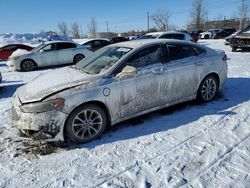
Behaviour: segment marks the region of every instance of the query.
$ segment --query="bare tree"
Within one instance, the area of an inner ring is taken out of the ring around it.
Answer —
[[[193,0],[192,9],[190,13],[191,18],[191,22],[195,27],[195,29],[203,29],[203,26],[205,22],[207,13],[206,10],[204,3],[204,0]]]
[[[169,30],[169,25],[170,13],[168,11],[164,10],[160,10],[160,11],[157,12],[159,13],[154,14],[151,18],[154,23],[155,26],[158,30],[163,31]]]
[[[95,18],[93,17],[92,17],[90,22],[88,26],[89,34],[90,32],[90,37],[96,37],[97,27],[97,23]]]
[[[63,23],[58,24],[59,33],[66,36],[69,34],[69,30],[67,24],[65,22],[61,22]]]
[[[76,22],[72,24],[71,27],[71,33],[73,37],[73,38],[78,39],[80,38],[80,31],[79,26]]]

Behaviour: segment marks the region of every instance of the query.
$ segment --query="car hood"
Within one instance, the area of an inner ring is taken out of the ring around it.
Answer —
[[[44,99],[46,97],[53,94],[63,90],[78,86],[89,82],[95,77],[94,75],[90,75],[82,72],[81,71],[71,67],[67,67],[65,68],[59,69],[46,74],[40,76],[35,79],[31,82],[19,88],[16,92],[19,98],[22,103],[27,103],[40,101]]]
[[[234,37],[237,38],[250,39],[250,33],[247,32],[243,32],[238,34]]]

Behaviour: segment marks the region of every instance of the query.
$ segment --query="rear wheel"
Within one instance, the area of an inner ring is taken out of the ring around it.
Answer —
[[[204,37],[205,39],[209,39],[209,35],[205,35]]]
[[[202,102],[207,102],[213,99],[215,96],[218,90],[219,85],[218,82],[217,78],[215,76],[211,75],[208,76],[204,79],[203,80],[200,85],[199,88],[197,98]]]
[[[77,54],[77,56],[76,54],[73,60],[73,61],[75,64],[82,60],[83,58],[84,60],[84,55],[80,54]]]
[[[36,65],[36,64],[33,60],[29,59],[22,61],[20,65],[21,72],[22,71],[31,71],[35,70],[37,66]]]
[[[86,105],[82,105],[77,108],[70,114],[66,123],[66,134],[71,141],[80,143],[84,143],[89,142],[97,138],[103,133],[106,128],[107,123],[107,119],[106,114],[102,108],[96,105],[88,104]]]

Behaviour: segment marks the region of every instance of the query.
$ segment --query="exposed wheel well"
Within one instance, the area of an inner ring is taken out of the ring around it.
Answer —
[[[84,105],[89,104],[97,105],[97,106],[101,107],[104,111],[107,117],[107,127],[111,125],[111,116],[106,105],[103,103],[99,101],[88,101],[90,102],[83,103],[78,106],[75,107],[69,114],[65,122],[64,121],[64,126],[63,131],[64,137],[65,139],[65,132],[66,134],[65,127],[67,126],[65,126],[68,119],[68,118],[73,111],[77,108]]]

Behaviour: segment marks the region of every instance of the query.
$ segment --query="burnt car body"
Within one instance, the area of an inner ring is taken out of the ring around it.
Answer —
[[[75,66],[59,69],[39,77],[24,86],[18,88],[13,97],[12,104],[12,121],[14,126],[18,128],[21,132],[30,136],[35,135],[42,139],[49,141],[54,141],[63,140],[67,138],[74,142],[88,142],[100,136],[107,126],[116,124],[122,121],[179,103],[197,98],[205,102],[212,100],[223,84],[227,77],[227,59],[224,51],[211,49],[192,42],[178,40],[158,39],[138,40],[114,44],[105,47],[95,52],[80,62]],[[51,78],[53,78],[53,82],[48,82]]]
[[[237,51],[238,48],[244,50],[245,50],[250,48],[250,26],[247,27],[247,28],[242,31],[237,33],[236,35],[231,38],[230,43],[230,47],[231,47],[233,52]]]

